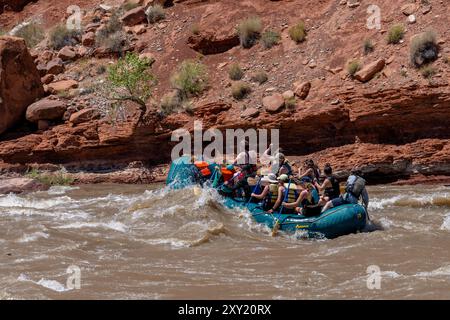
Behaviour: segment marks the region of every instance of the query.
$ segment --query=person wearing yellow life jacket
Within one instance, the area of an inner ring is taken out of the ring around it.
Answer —
[[[303,190],[295,201],[291,203],[287,203],[283,202],[283,206],[289,209],[295,209],[295,213],[296,212],[305,216],[315,216],[320,214],[322,208],[319,204],[319,195],[317,190],[313,184],[308,181],[310,180],[304,177],[300,181],[300,185]]]
[[[272,209],[278,197],[278,191],[279,187],[277,178],[275,174],[271,173],[269,175],[261,179],[262,184],[269,183],[264,187],[263,191],[259,194],[251,193],[251,197],[258,200],[262,200],[264,201],[263,205],[263,209],[266,211]]]
[[[288,175],[284,174],[282,174],[277,178],[278,182],[278,195],[276,200],[272,208],[273,209],[268,210],[269,213],[272,213],[280,208],[282,204],[285,199],[287,200],[287,203],[295,202],[295,201],[297,197],[297,188],[295,184],[293,183],[289,183],[289,179]],[[287,210],[283,210],[283,213],[290,213],[288,208]],[[286,197],[286,193],[287,191],[287,195]]]

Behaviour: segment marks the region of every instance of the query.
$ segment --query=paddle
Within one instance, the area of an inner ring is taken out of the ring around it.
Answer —
[[[283,202],[286,202],[288,199],[289,191],[292,179],[290,179],[288,185],[288,187],[284,196],[284,198]],[[281,205],[280,214],[282,214],[284,207],[285,206]]]

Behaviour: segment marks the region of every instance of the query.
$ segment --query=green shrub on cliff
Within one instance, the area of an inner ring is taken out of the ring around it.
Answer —
[[[291,39],[297,43],[301,43],[301,42],[305,41],[306,37],[306,29],[303,21],[301,21],[296,25],[294,26],[289,29],[289,35]]]
[[[256,17],[252,17],[243,21],[239,24],[237,28],[237,32],[239,36],[241,45],[245,48],[249,48],[253,46],[259,38],[262,28],[262,24],[260,18]]]
[[[355,61],[350,62],[347,67],[347,71],[350,76],[353,77],[356,73],[357,72],[361,69],[361,65],[359,61],[355,60]]]
[[[153,24],[165,18],[165,13],[164,9],[161,5],[157,4],[153,6],[151,6],[149,7],[146,12],[147,20],[149,24]]]
[[[437,41],[437,35],[435,31],[431,30],[428,30],[420,34],[416,35],[411,39],[410,50],[410,59],[411,63],[417,68],[419,68],[423,65],[434,61],[438,58],[439,48]]]
[[[233,80],[241,80],[243,77],[244,76],[244,72],[238,63],[235,63],[231,65],[228,71],[230,79]]]
[[[388,37],[387,42],[390,44],[396,44],[400,42],[403,38],[405,33],[405,29],[403,25],[399,24],[398,24],[391,27],[388,32]]]
[[[35,22],[28,22],[30,23],[23,24],[23,26],[18,29],[13,35],[24,39],[26,43],[26,44],[29,48],[33,48],[35,46],[41,41],[45,38],[45,34],[44,30],[42,26]]]
[[[62,24],[55,27],[50,31],[49,38],[49,46],[55,50],[59,50],[65,46],[70,46],[74,45],[78,42],[78,38],[80,35],[80,31],[74,29],[72,30],[68,29],[66,25]]]
[[[243,82],[237,82],[232,85],[231,90],[233,98],[234,98],[237,100],[241,100],[248,96],[251,92],[251,88],[247,83]]]
[[[269,49],[278,44],[281,39],[280,33],[272,30],[268,30],[262,34],[261,40],[264,47],[264,48]]]
[[[177,89],[180,90],[185,97],[192,96],[197,96],[203,92],[207,88],[208,78],[207,67],[201,63],[193,60],[186,60],[181,63],[176,72],[172,75],[171,80],[172,85]]]
[[[34,179],[38,181],[43,184],[50,186],[65,185],[70,185],[74,183],[74,179],[72,177],[68,176],[66,170],[62,169],[56,172],[51,173],[49,172],[41,172],[34,168],[26,174],[26,176],[32,179]]]
[[[141,59],[136,53],[127,53],[125,57],[120,59],[108,69],[107,81],[108,85],[110,99],[117,103],[128,101],[136,102],[141,108],[141,121],[146,111],[146,100],[151,97],[151,90],[156,81],[156,79],[152,73],[150,68],[151,64],[150,60],[146,58]]]

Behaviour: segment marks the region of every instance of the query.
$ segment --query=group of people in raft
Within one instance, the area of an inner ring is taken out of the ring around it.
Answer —
[[[232,197],[245,197],[248,201],[261,202],[264,210],[270,213],[278,212],[285,214],[300,214],[307,217],[319,215],[323,212],[331,208],[346,204],[356,204],[361,199],[366,211],[370,200],[365,186],[366,182],[361,176],[361,172],[355,167],[347,180],[344,193],[342,195],[339,182],[333,174],[331,165],[326,164],[323,169],[324,176],[313,160],[306,160],[297,174],[293,171],[292,165],[279,148],[274,152],[271,145],[261,157],[270,160],[271,166],[268,174],[264,176],[257,176],[258,169],[255,164],[257,156],[256,152],[248,150],[247,142],[245,151],[239,154],[233,164],[222,168],[220,193],[225,196]],[[249,179],[257,180],[256,187],[249,184]]]

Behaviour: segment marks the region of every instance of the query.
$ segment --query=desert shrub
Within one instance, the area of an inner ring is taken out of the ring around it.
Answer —
[[[65,46],[72,46],[79,42],[80,31],[75,29],[68,29],[66,25],[62,24],[57,26],[50,31],[49,38],[49,46],[55,50],[59,50]]]
[[[251,81],[255,82],[261,85],[262,84],[268,81],[268,76],[266,72],[264,71],[259,71],[255,73],[251,76]]]
[[[429,65],[427,66],[425,66],[420,69],[420,72],[424,78],[430,79],[431,78],[437,73],[437,70],[433,67]]]
[[[200,34],[200,26],[198,24],[194,24],[191,26],[191,30],[192,34],[196,35]]]
[[[103,28],[100,29],[99,32],[107,35],[116,33],[117,32],[122,30],[123,26],[122,22],[120,20],[119,14],[116,10],[111,16]]]
[[[196,96],[203,92],[206,88],[208,80],[207,67],[201,63],[193,60],[186,60],[181,63],[176,72],[171,76],[171,82],[174,88],[178,89],[182,92],[184,96]]]
[[[249,85],[247,83],[243,82],[237,82],[233,84],[231,89],[232,93],[232,96],[237,100],[241,100],[245,98],[251,91],[251,89]]]
[[[267,49],[269,49],[278,44],[281,38],[280,34],[277,32],[272,30],[268,30],[262,34],[261,39],[263,46]]]
[[[160,112],[165,116],[166,116],[180,109],[183,103],[183,98],[179,91],[175,91],[177,92],[172,92],[163,96],[161,100],[160,107]]]
[[[230,79],[233,80],[240,80],[243,78],[244,74],[244,72],[239,65],[240,64],[235,63],[233,64],[232,64],[228,71]]]
[[[410,61],[414,66],[419,67],[427,63],[434,61],[438,58],[438,54],[439,50],[437,42],[437,37],[435,32],[430,30],[420,34],[412,38],[410,46]]]
[[[96,71],[97,75],[101,75],[105,73],[107,71],[107,67],[105,65],[101,64],[96,67]]]
[[[297,105],[297,101],[295,97],[290,97],[292,98],[285,99],[285,107],[290,110],[295,109]]]
[[[347,71],[349,75],[353,77],[356,73],[357,72],[361,69],[361,65],[359,61],[355,60],[355,61],[350,62],[347,67]]]
[[[32,179],[34,179],[38,181],[43,184],[50,186],[65,185],[70,185],[74,183],[74,179],[72,177],[68,176],[66,170],[62,169],[54,173],[50,173],[42,172],[34,168],[26,174],[26,176]]]
[[[146,101],[151,95],[152,86],[156,83],[156,80],[150,69],[151,61],[146,58],[141,59],[136,53],[127,53],[124,58],[120,58],[116,63],[108,68],[107,83],[108,85],[109,99],[115,102],[132,101],[138,104],[141,109],[141,120],[146,111]]]
[[[405,69],[401,69],[400,74],[402,77],[407,77],[408,75],[406,70]]]
[[[239,36],[241,45],[245,48],[249,48],[253,46],[259,38],[262,28],[262,24],[260,18],[256,17],[252,17],[243,21],[238,25],[237,32]]]
[[[119,31],[112,34],[102,34],[101,36],[97,36],[96,40],[96,44],[97,46],[106,48],[109,52],[118,54],[122,56],[125,46],[126,46],[127,38],[125,33],[121,31]]]
[[[374,46],[373,42],[369,39],[365,39],[363,45],[363,51],[365,55],[366,55],[374,51]]]
[[[151,6],[146,10],[146,14],[147,18],[149,24],[153,24],[165,18],[165,13],[164,9],[161,5],[157,4],[153,6]]]
[[[289,29],[289,35],[291,39],[297,43],[301,43],[301,42],[305,41],[306,37],[306,31],[304,23],[302,21],[297,24]]]
[[[13,35],[24,39],[28,47],[31,48],[35,46],[44,39],[45,35],[44,28],[43,30],[42,26],[35,22],[31,22],[23,24],[20,28],[19,28],[15,31]]]
[[[399,43],[401,39],[403,39],[405,33],[405,29],[403,25],[399,24],[393,26],[389,29],[388,34],[387,42],[390,44],[395,44]]]
[[[447,56],[443,58],[443,60],[445,64],[450,65],[450,56]]]

